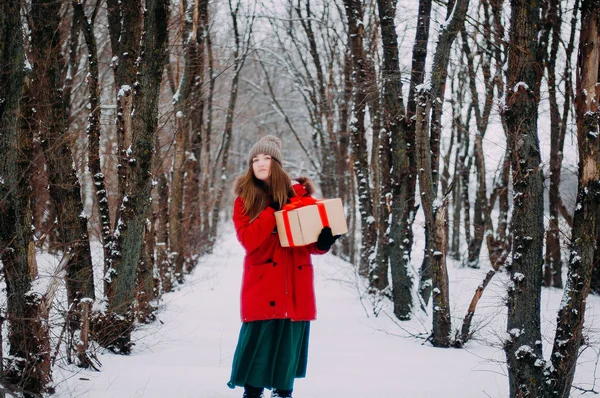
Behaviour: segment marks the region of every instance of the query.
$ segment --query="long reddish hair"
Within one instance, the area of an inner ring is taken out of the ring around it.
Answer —
[[[241,180],[239,188],[239,195],[244,204],[246,214],[253,220],[263,211],[268,204],[270,200],[277,202],[282,206],[287,203],[289,198],[295,196],[295,192],[292,187],[292,182],[289,176],[283,170],[279,162],[273,159],[271,163],[270,174],[270,184],[265,183],[254,176],[251,162],[249,168],[245,176]]]

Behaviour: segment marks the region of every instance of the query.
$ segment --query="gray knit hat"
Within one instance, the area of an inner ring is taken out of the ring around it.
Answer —
[[[253,145],[248,155],[248,160],[250,164],[253,158],[260,154],[269,155],[276,160],[281,164],[283,160],[281,149],[281,143],[280,139],[272,135],[266,135]]]

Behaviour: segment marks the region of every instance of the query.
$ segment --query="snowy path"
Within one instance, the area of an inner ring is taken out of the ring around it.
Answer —
[[[437,349],[422,345],[420,340],[391,335],[401,333],[386,316],[375,318],[367,316],[359,299],[350,265],[331,255],[314,257],[319,318],[312,325],[307,378],[296,380],[295,398],[330,398],[457,397],[504,397],[507,393],[507,380],[500,365],[488,359],[493,357],[502,360],[504,356],[498,349],[475,344],[469,350]],[[232,232],[225,234],[215,254],[202,259],[193,275],[188,275],[186,284],[177,292],[167,295],[164,306],[158,316],[160,321],[134,332],[136,343],[133,354],[127,357],[106,353],[99,356],[103,366],[101,372],[78,371],[75,375],[72,367],[55,370],[54,380],[58,384],[56,397],[124,398],[129,397],[157,397],[240,398],[242,389],[230,390],[227,386],[231,361],[240,325],[238,299],[243,251]]]

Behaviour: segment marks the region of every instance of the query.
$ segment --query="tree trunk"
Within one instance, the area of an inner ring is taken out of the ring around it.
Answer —
[[[467,61],[470,93],[477,126],[477,133],[474,144],[474,157],[477,174],[477,186],[473,216],[473,237],[469,240],[467,265],[472,268],[479,268],[479,257],[484,237],[487,213],[489,214],[487,194],[485,160],[483,152],[483,140],[488,126],[490,113],[493,105],[495,80],[490,71],[491,58],[491,51],[476,51],[482,53],[480,65],[483,72],[483,77],[485,84],[485,96],[483,109],[480,109],[480,103],[477,85],[478,75],[475,67],[474,58],[476,53],[472,51],[469,45],[465,27],[461,31],[463,50]],[[491,39],[491,29],[486,5],[484,4],[485,17],[484,26],[487,44]],[[488,44],[488,48],[493,48],[492,44]]]
[[[161,289],[160,294],[172,291],[174,281],[174,269],[169,256],[168,208],[169,186],[167,176],[162,172],[158,178],[157,190],[159,201],[158,200],[156,238],[156,249],[157,255],[156,264],[159,272],[161,283]]]
[[[153,220],[147,220],[144,236],[144,245],[143,249],[138,267],[136,290],[135,296],[137,305],[135,311],[137,320],[144,323],[148,323],[152,321],[156,318],[154,314],[155,307],[150,303],[157,297],[155,287],[154,273],[155,269],[154,252],[155,232],[153,227],[154,223]]]
[[[36,92],[35,105],[42,145],[49,175],[49,190],[57,212],[58,227],[62,252],[73,254],[66,267],[67,273],[66,283],[69,308],[69,333],[72,337],[80,327],[81,317],[79,303],[82,299],[94,299],[93,271],[87,225],[87,217],[84,212],[79,181],[73,166],[75,162],[71,147],[71,138],[68,133],[67,106],[62,90],[60,41],[59,28],[61,3],[47,0],[34,0],[31,6],[32,20],[35,24],[31,28],[31,47],[36,79]],[[86,363],[84,358],[80,358],[82,365]]]
[[[183,283],[183,267],[185,262],[183,221],[184,209],[184,179],[186,171],[186,157],[189,151],[189,140],[191,123],[192,113],[190,99],[196,82],[197,64],[197,54],[198,50],[196,41],[197,27],[192,26],[194,22],[194,15],[198,15],[194,2],[189,2],[182,16],[182,22],[181,35],[185,51],[184,58],[183,72],[179,82],[177,91],[173,98],[176,130],[173,151],[173,160],[171,170],[171,185],[169,207],[169,255],[175,268],[175,278],[179,283]]]
[[[538,31],[540,24],[540,14],[539,3],[522,0],[511,0],[511,22],[508,58],[507,87],[505,116],[511,158],[513,189],[512,238],[513,242],[512,263],[508,268],[511,279],[507,297],[508,313],[507,331],[509,336],[505,344],[509,376],[510,397],[526,396],[531,397],[540,397],[543,363],[540,326],[540,302],[543,256],[543,180],[537,126],[539,95],[542,67],[538,52]]]
[[[432,327],[432,344],[436,347],[448,347],[450,344],[451,322],[449,302],[449,283],[446,264],[447,240],[447,212],[448,201],[447,196],[443,201],[441,206],[435,210],[435,221],[433,226],[432,243],[432,247],[434,250],[432,254],[432,284],[433,288],[432,293],[433,318]]]
[[[397,318],[403,320],[409,319],[412,311],[412,280],[408,271],[412,241],[412,218],[411,214],[414,210],[414,184],[414,179],[410,178],[410,160],[412,151],[407,145],[408,128],[401,118],[405,113],[402,91],[402,86],[398,55],[398,43],[394,19],[396,14],[396,0],[379,0],[378,5],[384,58],[382,72],[383,82],[382,118],[383,132],[381,141],[382,183],[382,196],[384,218],[391,220],[385,224],[387,232],[378,239],[384,239],[389,255],[392,279],[392,296],[394,304],[394,313]]]
[[[419,180],[419,188],[422,206],[425,216],[426,229],[433,232],[430,237],[430,243],[429,247],[431,259],[429,263],[431,267],[431,291],[433,295],[433,311],[432,344],[437,347],[448,347],[450,343],[451,318],[450,317],[448,280],[446,266],[446,248],[447,240],[446,233],[447,199],[439,206],[434,206],[435,199],[431,158],[430,142],[428,138],[429,124],[429,118],[431,107],[431,100],[423,90],[418,99],[416,127],[416,144],[417,166],[420,171]]]
[[[564,142],[567,124],[561,121],[567,120],[571,104],[572,88],[570,60],[574,49],[574,40],[577,20],[573,20],[569,43],[565,51],[565,91],[563,112],[561,116],[557,100],[556,60],[559,47],[562,17],[562,9],[559,1],[553,0],[549,3],[548,21],[547,26],[552,28],[552,42],[546,63],[548,74],[548,83],[550,110],[550,127],[551,139],[550,162],[549,209],[549,225],[546,237],[546,252],[545,257],[544,280],[546,286],[563,287],[562,276],[562,266],[560,242],[559,217],[560,208],[562,203],[559,191]],[[577,14],[578,4],[574,5],[573,19]]]
[[[361,2],[357,0],[344,0],[349,34],[349,44],[353,68],[353,107],[351,112],[350,135],[354,170],[358,192],[358,206],[361,224],[361,246],[359,264],[359,272],[363,277],[368,277],[370,264],[375,249],[377,237],[377,224],[373,214],[373,204],[370,181],[365,128],[365,115],[367,100],[367,89],[365,85],[367,81],[365,58],[363,43],[364,26],[362,24],[363,16]]]
[[[590,231],[597,231],[599,220],[596,216],[600,210],[600,202],[598,198],[600,194],[600,160],[599,129],[600,113],[597,101],[600,95],[600,0],[583,0],[581,10],[581,31],[580,36],[576,96],[576,106],[579,156],[579,170],[577,203],[574,215],[568,275],[561,305],[557,319],[557,326],[551,358],[553,371],[550,377],[549,396],[565,398],[569,398],[579,352],[583,341],[583,331],[587,297],[590,290],[590,279],[594,265],[595,240],[590,238]]]
[[[168,31],[167,26],[169,14],[168,0],[148,0],[144,12],[144,33],[138,63],[139,79],[133,86],[135,93],[125,97],[125,103],[131,98],[132,110],[123,114],[125,130],[131,132],[131,146],[123,153],[125,157],[121,165],[123,194],[114,234],[113,246],[111,247],[112,273],[107,294],[108,302],[108,319],[119,320],[101,343],[106,347],[122,353],[128,353],[131,347],[130,336],[133,318],[131,308],[133,303],[137,269],[143,249],[145,224],[150,206],[151,174],[155,149],[155,137],[157,128],[158,98],[165,63],[167,59],[166,44]]]
[[[431,16],[432,0],[420,0],[419,5],[416,34],[412,54],[411,79],[409,89],[405,122],[407,126],[405,148],[415,148],[416,116],[417,107],[416,94],[417,89],[424,81]],[[404,247],[403,256],[407,254],[409,261],[413,243],[412,226],[417,209],[415,207],[415,192],[417,176],[417,164],[415,150],[406,150],[406,155],[403,154],[404,147],[399,143],[393,151],[398,165],[402,165],[404,172],[400,177],[400,181],[406,181],[404,192],[405,198],[400,197],[393,202],[399,207],[399,223],[405,223],[404,228],[398,228],[399,231],[404,231],[404,239],[400,239]],[[427,306],[431,294],[431,276],[428,253],[425,251],[423,263],[419,271],[419,294]],[[392,268],[394,261],[392,259]]]
[[[203,159],[208,158],[209,154],[203,150],[205,141],[203,137],[205,133],[204,122],[204,110],[206,102],[204,97],[205,75],[205,53],[209,27],[208,0],[200,0],[197,6],[197,12],[193,14],[194,27],[197,31],[195,35],[196,45],[196,51],[194,65],[194,89],[190,96],[189,111],[191,115],[190,121],[191,129],[191,145],[190,149],[193,159],[188,159],[188,183],[186,187],[186,194],[184,216],[185,249],[186,271],[190,272],[195,265],[195,259],[202,251],[205,244],[199,237],[202,230],[201,210],[203,203],[209,201],[206,195],[201,195],[201,187],[208,174],[208,168]]]
[[[306,0],[306,16],[303,16],[299,5],[294,7],[307,38],[309,53],[313,61],[317,79],[316,84],[316,89],[318,93],[318,97],[315,102],[316,113],[315,117],[316,121],[315,126],[319,136],[321,152],[320,160],[321,168],[320,173],[322,180],[321,188],[325,197],[337,197],[336,186],[335,180],[340,177],[335,175],[337,159],[334,155],[338,154],[337,143],[333,131],[333,116],[330,106],[330,99],[327,94],[325,77],[323,65],[314,32],[312,26],[312,20],[315,16],[311,13],[310,0]]]
[[[32,106],[29,90],[23,92],[25,75],[23,66],[25,62],[20,2],[3,2],[0,6],[0,64],[2,68],[0,75],[0,88],[3,98],[0,108],[0,215],[0,253],[6,286],[9,354],[4,380],[27,392],[26,397],[40,396],[45,390],[50,378],[50,365],[48,319],[44,317],[39,305],[39,296],[31,291],[32,280],[37,272],[35,260],[35,248],[33,244],[32,219],[30,204],[31,187],[30,180],[33,133],[26,124],[32,116]]]
[[[348,123],[349,119],[349,111],[352,105],[352,94],[353,90],[352,73],[352,64],[349,55],[349,50],[346,50],[344,55],[343,68],[343,93],[341,101],[339,105],[339,135],[337,173],[338,177],[337,182],[337,188],[343,203],[346,203],[349,210],[354,208],[350,205],[354,200],[354,190],[350,189],[353,184],[353,178],[351,174],[351,167],[349,158],[350,144]],[[339,239],[340,243],[340,256],[351,263],[350,258],[354,256],[354,250],[350,249],[354,241],[351,237],[350,230],[354,224],[352,221],[355,211],[347,211],[347,221],[349,228],[349,234],[343,236]]]
[[[254,19],[254,15],[250,16],[246,34],[246,41],[240,44],[240,33],[238,29],[238,21],[240,1],[234,9],[230,0],[229,4],[233,25],[235,43],[233,73],[226,116],[223,138],[219,152],[221,153],[221,164],[218,182],[213,178],[216,185],[215,204],[212,213],[210,240],[212,247],[216,238],[217,226],[219,219],[219,215],[221,208],[221,204],[226,182],[228,178],[227,171],[234,119],[234,115],[239,89],[238,85],[241,71],[243,67],[249,51],[249,41],[252,36],[251,34],[253,27]]]
[[[436,198],[438,189],[441,125],[442,113],[450,53],[455,38],[463,27],[468,7],[469,0],[456,0],[448,3],[445,25],[440,31],[437,45],[433,60],[430,96],[431,105],[431,119],[428,123],[429,131],[429,144],[431,160],[431,178],[428,182],[432,184],[432,201]],[[424,256],[420,271],[420,287],[419,291],[423,299],[427,304],[431,293],[429,282],[434,272],[431,268],[431,254],[435,251],[439,251],[440,248],[434,249],[431,245],[432,231],[428,228],[434,224],[430,221],[425,230],[425,249]],[[433,212],[424,209],[427,215]],[[417,122],[417,129],[420,127]]]

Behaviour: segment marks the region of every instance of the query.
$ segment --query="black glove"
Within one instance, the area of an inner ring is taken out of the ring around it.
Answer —
[[[330,227],[324,227],[320,233],[317,240],[316,245],[317,249],[321,251],[328,251],[335,242],[341,235],[332,235],[332,231]]]
[[[281,208],[280,203],[276,201],[272,201],[272,202],[268,204],[268,207],[270,207],[274,209],[275,211],[279,211]]]

